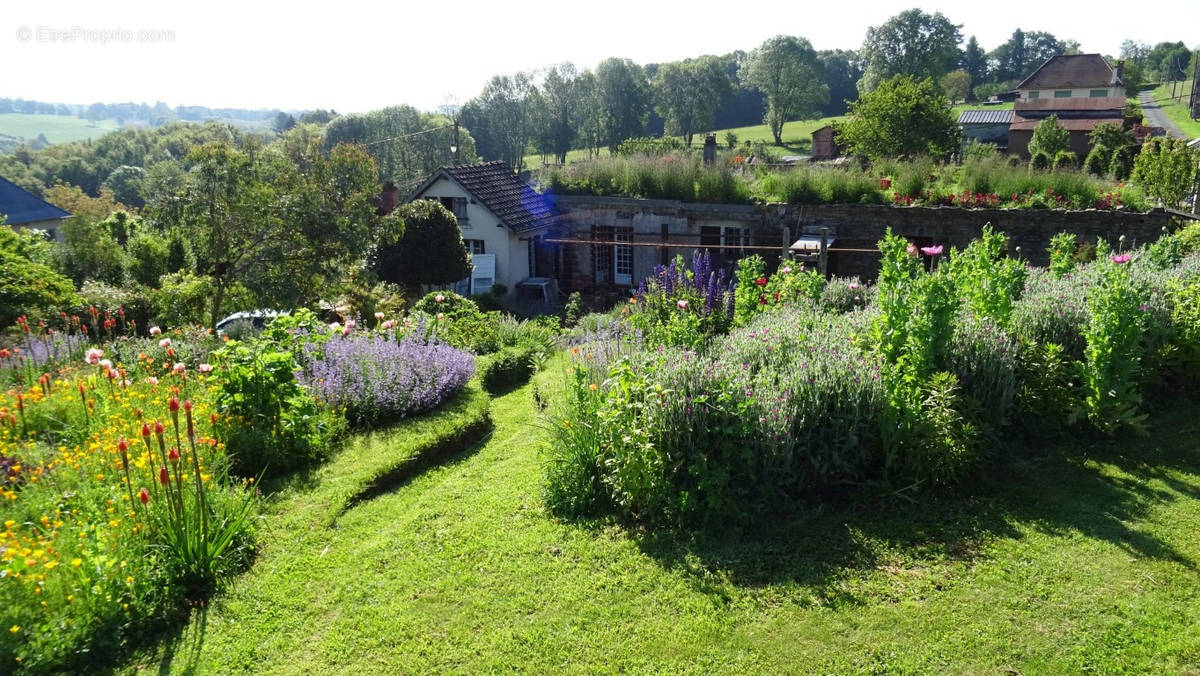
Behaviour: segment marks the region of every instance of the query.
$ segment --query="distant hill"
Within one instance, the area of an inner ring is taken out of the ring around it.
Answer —
[[[96,138],[119,128],[141,128],[156,127],[173,121],[194,122],[215,121],[230,124],[246,131],[268,131],[279,112],[278,108],[257,110],[195,106],[177,106],[172,108],[161,102],[154,105],[129,103],[110,104],[96,103],[89,105],[54,103],[0,97],[0,154],[10,153],[22,144],[36,148],[44,145]]]
[[[9,113],[0,115],[0,152],[10,152],[23,143],[38,147],[39,136],[43,138],[45,143],[60,143],[95,138],[120,128],[115,120],[90,121],[73,116]]]

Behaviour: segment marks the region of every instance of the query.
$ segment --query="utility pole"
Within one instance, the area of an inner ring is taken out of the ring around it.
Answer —
[[[453,121],[453,144],[451,148],[454,158],[454,162],[455,166],[460,165],[460,153],[459,130],[459,122],[458,117],[456,114]]]

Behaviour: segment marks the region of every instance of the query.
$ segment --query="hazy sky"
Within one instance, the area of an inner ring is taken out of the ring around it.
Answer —
[[[452,98],[461,103],[475,95],[491,75],[538,68],[566,60],[589,68],[608,56],[628,57],[641,64],[751,48],[776,33],[806,36],[817,49],[859,47],[869,27],[912,5],[892,2],[682,2],[603,0],[597,2],[491,1],[370,3],[361,1],[268,3],[249,0],[94,2],[35,0],[0,0],[0,96],[69,103],[138,102],[249,108],[333,108],[341,112],[363,111],[404,102],[428,110]],[[1200,41],[1200,0],[1158,0],[1140,12],[1138,3],[1007,0],[1000,2],[920,2],[925,11],[941,11],[988,50],[1005,41],[1017,26],[1079,40],[1084,51],[1115,54],[1126,37],[1152,44],[1164,40]]]

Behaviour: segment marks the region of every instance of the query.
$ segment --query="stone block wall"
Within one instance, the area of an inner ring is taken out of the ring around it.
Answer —
[[[688,256],[701,245],[700,233],[715,226],[747,228],[750,233],[749,246],[740,254],[758,253],[772,262],[778,260],[784,242],[827,229],[831,239],[829,273],[874,280],[878,265],[876,245],[888,228],[922,246],[936,243],[964,249],[988,224],[1009,236],[1010,252],[1036,265],[1047,265],[1049,238],[1062,231],[1074,233],[1081,243],[1103,238],[1115,247],[1123,234],[1129,247],[1157,239],[1172,220],[1169,213],[1158,209],[1151,212],[971,209],[951,207],[899,207],[888,205],[797,205],[793,204],[731,205],[688,203],[669,200],[641,200],[625,198],[562,197],[557,205],[566,212],[562,238],[591,241],[596,225],[630,228],[634,243],[670,242],[668,246],[642,246],[633,248],[633,286],[652,271],[654,265],[678,255]],[[564,243],[563,256],[572,275],[560,283],[567,289],[594,289],[595,246]],[[721,249],[722,260],[729,263],[739,252]]]

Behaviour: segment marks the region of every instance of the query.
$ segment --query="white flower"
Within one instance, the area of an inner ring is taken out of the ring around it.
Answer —
[[[162,333],[161,328],[157,326],[151,326],[148,333],[152,336],[156,336]]]
[[[435,297],[435,301],[439,303],[444,302],[446,297],[442,294],[437,294]]]
[[[164,338],[159,341],[159,346],[162,348],[166,348],[170,347],[172,343],[170,338]]]
[[[385,316],[383,312],[376,312],[375,311],[374,316],[376,320],[383,320],[384,316]]]

